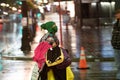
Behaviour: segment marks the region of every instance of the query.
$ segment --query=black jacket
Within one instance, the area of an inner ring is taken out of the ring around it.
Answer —
[[[117,21],[114,25],[112,34],[111,43],[114,49],[120,49],[120,20],[117,20]]]

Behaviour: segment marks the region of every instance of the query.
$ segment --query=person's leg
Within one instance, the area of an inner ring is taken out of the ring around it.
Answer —
[[[120,50],[116,50],[115,48],[114,52],[115,56],[115,62],[117,67],[117,71],[116,78],[119,79],[120,79]]]
[[[54,74],[55,80],[66,80],[66,69],[52,69]]]
[[[48,68],[46,64],[45,64],[42,70],[39,74],[39,76],[38,80],[47,80],[47,76]]]

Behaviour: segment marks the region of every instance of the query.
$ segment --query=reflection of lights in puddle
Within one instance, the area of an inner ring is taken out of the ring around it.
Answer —
[[[30,77],[31,68],[27,68],[26,67],[22,68],[18,68],[9,70],[10,69],[5,69],[1,72],[5,75],[2,76],[2,79],[7,80],[30,80],[27,78],[31,78]],[[8,77],[6,77],[7,74]]]
[[[93,56],[91,55],[85,57],[89,58],[93,58]]]
[[[111,50],[102,50],[101,54],[104,58],[107,57],[113,57],[115,55],[112,53],[115,53]],[[107,54],[106,55],[106,53],[107,53]]]
[[[71,66],[72,70],[79,72],[78,71],[77,66],[78,68],[78,62],[72,62]]]
[[[113,63],[111,62],[112,63],[107,62],[103,62],[105,63],[101,63],[101,69],[103,70],[110,71],[114,69],[115,68]]]
[[[22,73],[18,72],[20,73],[16,72],[17,73],[9,73],[6,75],[10,77],[5,77],[7,76],[1,78],[4,78],[6,80],[26,80],[24,78],[26,78],[26,79],[27,80],[26,74],[24,73],[26,72],[20,72]]]

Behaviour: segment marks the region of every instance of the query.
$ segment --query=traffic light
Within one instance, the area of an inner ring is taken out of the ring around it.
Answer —
[[[17,1],[15,2],[19,5],[22,5],[22,1]]]
[[[39,13],[37,13],[37,17],[40,17],[42,15]]]

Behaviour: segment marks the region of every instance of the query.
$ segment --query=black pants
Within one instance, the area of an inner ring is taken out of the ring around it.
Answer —
[[[55,80],[66,80],[66,68],[64,69],[60,69],[54,68],[52,69],[54,74]]]
[[[49,69],[48,68],[46,64],[45,64],[41,72],[39,73],[38,80],[43,80],[47,80],[47,73]],[[40,78],[41,78],[42,79],[40,79]]]

